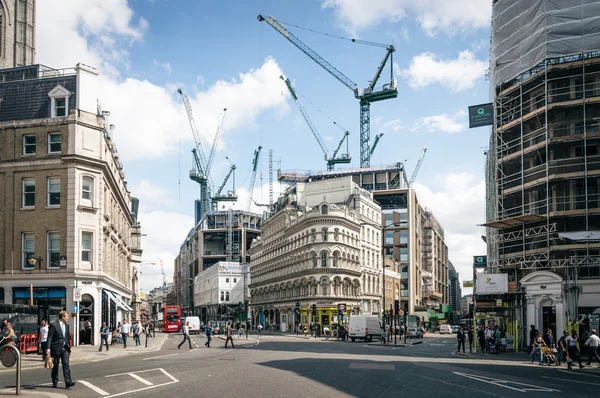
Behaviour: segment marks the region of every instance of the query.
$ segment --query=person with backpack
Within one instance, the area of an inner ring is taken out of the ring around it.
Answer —
[[[463,327],[459,327],[457,332],[457,336],[458,346],[457,353],[460,353],[461,344],[462,346],[462,352],[465,353],[465,334],[462,328]]]
[[[204,345],[208,348],[210,348],[210,344],[212,339],[211,334],[212,336],[212,329],[210,325],[208,323],[205,328],[205,332],[207,337],[207,341]]]

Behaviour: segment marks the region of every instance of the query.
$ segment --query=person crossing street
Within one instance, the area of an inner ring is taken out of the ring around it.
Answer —
[[[109,329],[106,324],[106,322],[103,322],[101,328],[100,327],[101,341],[100,346],[98,350],[99,351],[101,352],[104,344],[106,347],[106,351],[110,350],[109,349],[108,340]]]
[[[228,342],[231,341],[231,347],[234,348],[235,348],[233,341],[232,334],[232,326],[231,322],[229,322],[226,327],[226,339],[225,348],[228,348]]]
[[[598,351],[600,343],[600,339],[597,335],[597,331],[595,329],[591,329],[591,334],[587,341],[585,343],[586,346],[589,346],[590,350],[589,356],[587,361],[587,365],[590,366],[591,364],[592,359],[595,358],[600,364],[600,357],[598,353]]]
[[[189,334],[189,322],[186,322],[186,323],[182,328],[183,339],[181,343],[178,345],[178,349],[180,349],[183,344],[187,341],[189,345],[189,348],[192,349],[191,340]]]
[[[54,362],[51,374],[52,384],[52,388],[57,388],[58,380],[58,371],[60,362],[62,362],[64,382],[66,389],[69,389],[76,384],[72,381],[69,363],[70,353],[71,353],[70,336],[70,330],[68,322],[69,316],[66,311],[59,311],[59,320],[49,326],[47,343],[48,341],[48,347],[46,351],[46,356],[51,355]]]

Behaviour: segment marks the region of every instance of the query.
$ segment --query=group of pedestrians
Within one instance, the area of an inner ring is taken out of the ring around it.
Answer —
[[[11,323],[7,320],[9,319],[4,319],[2,325],[1,329],[0,342],[0,346],[5,345],[15,345],[16,336]]]
[[[531,363],[534,363],[539,355],[539,363],[543,365],[545,356],[547,361],[551,361],[559,365],[566,361],[568,369],[572,369],[573,363],[577,362],[580,369],[585,367],[582,362],[579,337],[575,329],[571,330],[571,333],[565,330],[557,342],[555,340],[551,330],[547,330],[544,336],[535,327],[535,325],[530,325],[530,351]],[[591,366],[591,362],[594,358],[600,365],[600,356],[599,354],[600,340],[595,329],[591,329],[591,333],[583,345],[589,347],[589,353],[587,362],[587,366]],[[557,358],[554,354],[558,354]]]

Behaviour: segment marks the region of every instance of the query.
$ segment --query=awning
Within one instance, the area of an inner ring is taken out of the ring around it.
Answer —
[[[131,307],[124,303],[116,293],[105,290],[110,300],[111,299],[117,306],[117,308],[119,308],[123,310],[128,312],[132,312],[133,310]]]
[[[532,214],[525,214],[522,215],[501,220],[488,222],[480,225],[479,226],[501,229],[506,228],[512,227],[532,222],[540,221],[545,219],[546,217]]]
[[[558,234],[561,239],[567,239],[575,241],[588,242],[595,242],[600,241],[600,231],[579,231],[575,232],[559,232]]]

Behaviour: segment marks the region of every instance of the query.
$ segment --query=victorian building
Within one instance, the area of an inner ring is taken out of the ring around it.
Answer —
[[[360,188],[350,177],[316,182],[298,183],[279,199],[273,212],[263,223],[260,237],[254,240],[249,253],[251,257],[250,270],[252,282],[250,288],[253,323],[275,324],[283,330],[294,328],[300,323],[316,323],[330,326],[345,321],[352,314],[372,314],[379,315],[382,309],[381,208],[373,200],[372,193]]]

